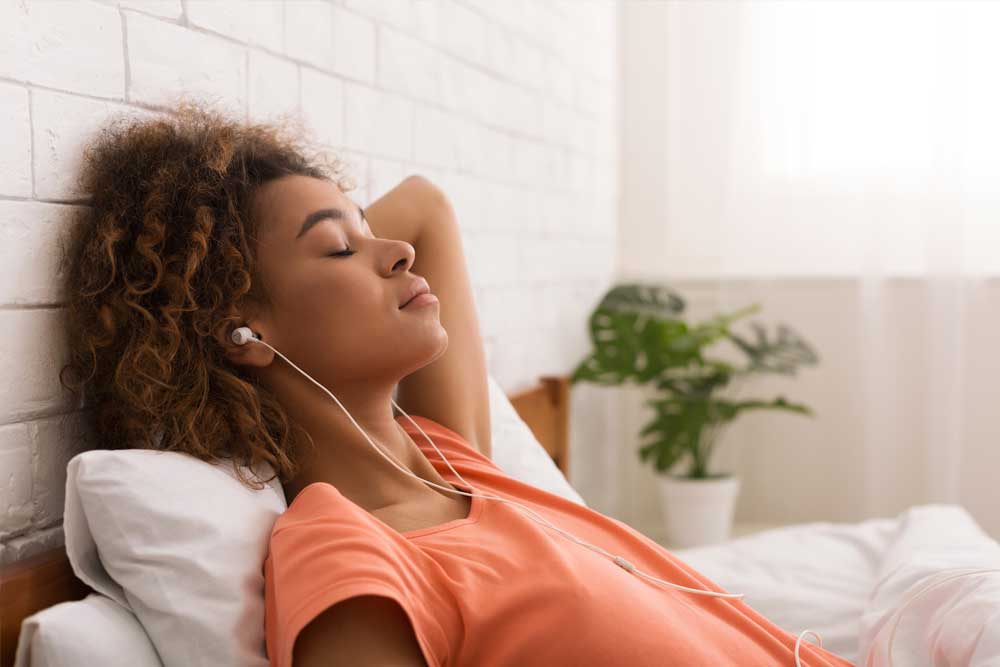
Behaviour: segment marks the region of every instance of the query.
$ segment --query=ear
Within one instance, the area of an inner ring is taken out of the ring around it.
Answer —
[[[241,326],[249,327],[256,334],[257,338],[270,342],[269,325],[262,319],[257,317],[241,318],[235,322],[231,321],[221,323],[213,334],[216,341],[222,348],[227,358],[234,364],[263,368],[273,363],[275,353],[267,346],[259,343],[249,342],[239,346],[231,340],[232,333]]]

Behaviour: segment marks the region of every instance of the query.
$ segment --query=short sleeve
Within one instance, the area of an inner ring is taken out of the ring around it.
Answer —
[[[434,583],[425,575],[406,548],[372,524],[366,512],[342,497],[333,485],[318,483],[303,488],[287,511],[280,516],[272,531],[264,565],[266,609],[266,647],[271,667],[291,667],[295,639],[306,625],[336,603],[359,595],[381,595],[395,600],[408,616],[427,664],[432,667],[442,666],[447,653],[447,639],[436,621]]]

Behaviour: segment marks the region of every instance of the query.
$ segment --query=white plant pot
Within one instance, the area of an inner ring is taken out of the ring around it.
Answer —
[[[661,474],[660,486],[667,540],[676,548],[688,548],[718,543],[727,540],[731,533],[735,504],[740,488],[740,479],[734,475],[705,479],[693,479]]]

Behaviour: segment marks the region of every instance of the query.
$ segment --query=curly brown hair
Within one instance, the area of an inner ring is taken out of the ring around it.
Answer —
[[[241,324],[239,306],[248,302],[265,306],[273,303],[257,270],[257,223],[250,215],[251,198],[257,186],[292,173],[331,180],[346,192],[354,187],[340,158],[308,149],[300,122],[287,115],[267,123],[244,123],[185,99],[159,118],[117,117],[104,126],[84,148],[78,184],[90,201],[78,210],[63,248],[69,361],[59,372],[60,383],[93,408],[94,428],[103,449],[147,448],[182,452],[208,462],[229,458],[239,480],[253,489],[265,488],[261,480],[245,477],[243,467],[267,463],[281,482],[290,479],[301,469],[295,453],[300,442],[315,446],[307,432],[290,419],[274,394],[227,358],[212,332],[229,331]]]

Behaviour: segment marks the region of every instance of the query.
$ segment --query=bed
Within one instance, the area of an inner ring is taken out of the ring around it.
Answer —
[[[848,524],[816,522],[767,530],[715,545],[673,552],[730,591],[744,593],[746,602],[795,636],[808,628],[818,633],[824,647],[858,665],[913,667],[924,665],[1000,665],[1000,545],[983,531],[961,506],[936,504],[913,507],[898,515]],[[116,603],[114,591],[98,584],[97,590],[78,578],[64,546],[0,570],[0,666],[37,667],[71,665],[74,646],[118,643],[117,654],[137,656],[123,665],[184,664],[152,653],[146,634],[155,630],[139,623],[123,604]],[[499,466],[515,476],[568,497],[574,492],[569,485],[570,397],[568,377],[544,375],[535,386],[506,396],[491,376],[491,412],[495,422],[494,457]],[[75,634],[73,641],[57,647],[53,637],[44,637],[43,627],[51,634]],[[502,443],[531,440],[527,447],[505,448]],[[113,637],[88,628],[117,628]],[[547,467],[528,460],[542,456]]]

